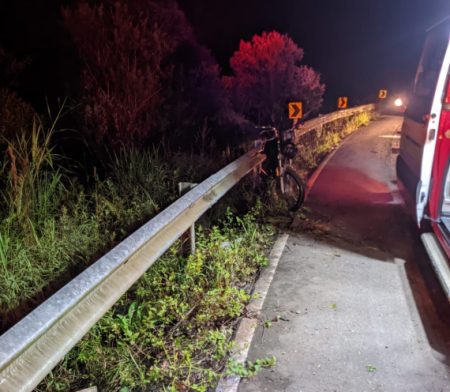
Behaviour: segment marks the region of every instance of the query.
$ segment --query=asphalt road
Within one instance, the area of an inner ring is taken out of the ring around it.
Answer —
[[[254,360],[274,355],[278,363],[252,378],[240,381],[239,392],[279,391],[316,392],[324,391],[349,392],[377,391],[382,392],[435,392],[450,391],[450,310],[421,243],[413,221],[406,213],[396,186],[394,165],[401,121],[399,117],[383,117],[349,137],[323,168],[310,190],[306,211],[293,221],[292,232],[264,304],[262,319],[251,344],[249,359]]]

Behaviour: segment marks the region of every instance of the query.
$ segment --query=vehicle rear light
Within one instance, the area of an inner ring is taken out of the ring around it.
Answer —
[[[450,82],[450,75],[448,75],[446,83],[445,92],[441,115],[440,120],[440,134],[444,136],[448,139],[450,138]]]
[[[439,124],[439,131],[440,139],[444,138],[450,139],[450,78],[449,76],[445,90],[444,102],[443,102],[441,114]]]
[[[443,110],[448,111],[450,110],[450,75],[447,79],[443,104]]]
[[[442,213],[442,200],[441,196],[444,191],[446,172],[450,148],[450,77],[448,77],[446,82],[439,121],[438,136],[433,164],[432,175],[433,180],[431,192],[429,196],[429,211],[431,219],[439,219]]]

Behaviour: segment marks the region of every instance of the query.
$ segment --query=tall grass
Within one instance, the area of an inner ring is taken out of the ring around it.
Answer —
[[[36,118],[29,132],[21,134],[14,140],[2,139],[1,145],[5,153],[0,165],[1,197],[0,218],[0,313],[2,329],[8,327],[37,303],[84,268],[92,261],[146,220],[154,215],[177,197],[175,171],[167,164],[162,162],[156,151],[140,152],[136,150],[118,153],[110,162],[107,179],[96,179],[93,189],[87,189],[61,167],[51,145],[51,141],[55,131],[55,122],[48,128]]]
[[[7,146],[6,149],[7,160],[4,160],[2,167],[4,175],[6,173],[6,185],[2,192],[3,200],[8,207],[8,214],[13,216],[21,222],[28,216],[37,212],[33,209],[40,207],[38,203],[32,204],[33,201],[38,201],[32,196],[40,196],[42,192],[46,192],[46,186],[48,183],[42,177],[47,168],[53,168],[54,156],[52,148],[50,145],[50,140],[54,132],[53,126],[46,130],[38,117],[34,117],[30,132],[20,132],[15,139],[9,140],[0,137],[0,142]],[[50,181],[55,185],[59,182],[57,178]],[[8,167],[9,172],[5,173]],[[54,174],[58,177],[58,172]]]
[[[45,285],[50,268],[58,270],[58,265],[64,262],[64,257],[56,244],[55,221],[58,206],[67,190],[60,170],[54,167],[55,156],[50,141],[55,131],[56,119],[47,129],[38,117],[34,116],[30,130],[19,132],[15,138],[6,139],[2,137],[0,141],[5,151],[1,173],[3,186],[0,192],[2,201],[0,229],[0,251],[2,262],[2,273],[0,281],[0,312],[6,312],[18,306],[22,298],[30,298]],[[50,267],[40,259],[49,251],[55,254]]]

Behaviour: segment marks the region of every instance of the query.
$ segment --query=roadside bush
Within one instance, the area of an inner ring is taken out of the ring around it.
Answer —
[[[226,91],[221,81],[219,68],[210,52],[196,41],[194,33],[185,16],[175,1],[150,0],[119,2],[111,0],[104,0],[94,3],[82,0],[77,5],[63,8],[62,13],[65,27],[69,32],[78,52],[82,66],[80,101],[82,105],[83,130],[92,146],[101,151],[105,144],[116,151],[123,146],[138,146],[151,143],[162,144],[166,151],[179,150],[191,150],[201,153],[212,149],[216,131],[234,118]]]
[[[362,112],[347,119],[344,124],[343,127],[341,134],[347,134],[351,133],[355,130],[363,126],[367,126],[371,121],[373,119],[374,113],[372,112]]]
[[[296,100],[303,102],[303,108],[305,116],[317,112],[321,107],[325,90],[325,85],[321,80],[320,74],[307,65],[299,65],[303,58],[304,52],[288,35],[272,31],[253,36],[250,42],[241,41],[238,50],[231,56],[230,65],[233,72],[233,76],[224,76],[223,81],[230,93],[235,110],[244,115],[254,123],[260,125],[273,125],[282,130],[292,125],[285,112],[288,102]]]

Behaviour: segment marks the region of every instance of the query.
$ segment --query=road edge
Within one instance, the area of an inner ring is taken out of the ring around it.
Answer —
[[[248,354],[255,331],[259,320],[263,305],[283,252],[289,238],[289,234],[282,234],[277,237],[269,256],[269,263],[268,267],[264,269],[256,283],[251,301],[246,308],[246,317],[242,318],[237,329],[234,341],[234,346],[230,358],[239,363],[244,363],[247,359]],[[241,378],[240,376],[234,375],[221,378],[214,392],[237,392]]]

